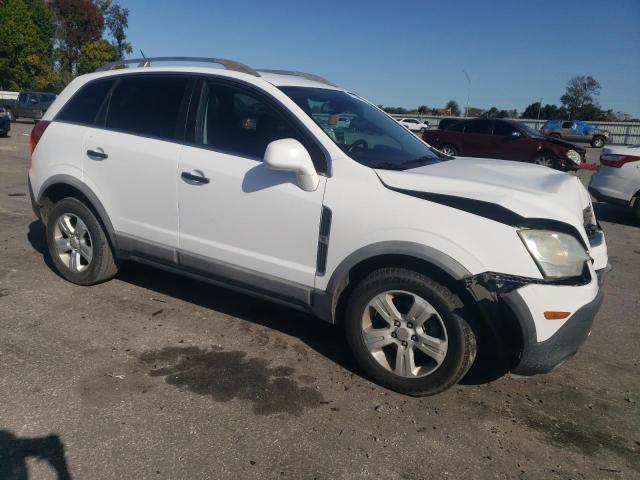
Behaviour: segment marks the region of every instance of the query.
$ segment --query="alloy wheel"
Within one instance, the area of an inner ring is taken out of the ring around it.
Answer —
[[[59,216],[55,224],[54,233],[55,250],[59,258],[66,267],[73,272],[79,273],[85,271],[89,266],[93,258],[93,245],[91,236],[85,224],[77,215],[70,213],[66,213]]]
[[[554,162],[552,157],[548,156],[550,155],[543,154],[543,155],[538,156],[534,161],[536,164],[549,167],[553,167]]]
[[[446,146],[443,147],[439,150],[446,155],[451,156],[455,156],[456,154],[452,147]]]
[[[424,377],[432,373],[440,367],[446,356],[448,348],[447,330],[439,313],[427,300],[413,293],[405,291],[386,291],[377,295],[367,304],[362,317],[362,337],[366,347],[371,355],[381,366],[399,376],[406,378]]]

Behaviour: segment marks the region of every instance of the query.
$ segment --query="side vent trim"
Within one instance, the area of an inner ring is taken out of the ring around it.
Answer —
[[[316,274],[320,276],[325,275],[328,252],[330,234],[332,217],[332,210],[323,205],[320,223],[317,257]]]

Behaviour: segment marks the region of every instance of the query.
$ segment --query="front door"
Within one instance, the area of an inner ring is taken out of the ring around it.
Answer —
[[[326,177],[321,176],[318,188],[310,193],[296,186],[294,173],[270,170],[262,161],[266,147],[271,141],[284,138],[296,138],[307,147],[310,139],[302,134],[290,117],[265,96],[241,85],[221,80],[207,79],[203,84],[199,102],[192,101],[192,105],[199,104],[193,144],[185,146],[181,151],[178,172],[178,202],[180,233],[180,263],[189,268],[234,279],[240,283],[268,290],[276,288],[291,289],[289,293],[313,286],[315,277],[319,226]]]

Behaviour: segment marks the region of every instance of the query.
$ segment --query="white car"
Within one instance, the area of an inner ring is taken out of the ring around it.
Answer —
[[[631,146],[611,146],[604,148],[600,160],[601,165],[598,170],[591,178],[588,191],[599,201],[628,207],[632,209],[636,221],[640,224],[640,144]]]
[[[403,118],[398,120],[398,124],[399,123],[404,126],[408,129],[413,132],[423,133],[424,131],[428,130],[429,126],[428,121],[421,121],[417,119],[413,118]]]
[[[368,376],[388,388],[414,395],[434,394],[452,386],[466,374],[478,352],[500,352],[507,369],[521,376],[547,372],[573,355],[588,335],[604,294],[600,286],[607,264],[606,242],[593,214],[589,194],[576,177],[535,165],[488,159],[445,157],[369,102],[314,75],[288,71],[256,70],[234,61],[208,59],[227,68],[155,65],[164,59],[141,59],[138,68],[107,69],[73,79],[32,131],[29,182],[34,210],[45,225],[49,251],[55,267],[65,279],[80,285],[92,285],[114,277],[122,260],[134,260],[281,303],[343,326],[354,357]],[[350,116],[349,126],[339,127],[326,116]]]

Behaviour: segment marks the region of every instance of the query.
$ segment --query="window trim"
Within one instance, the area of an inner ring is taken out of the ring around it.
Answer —
[[[316,171],[321,176],[332,177],[330,156],[325,147],[299,118],[270,93],[253,84],[238,79],[210,74],[192,74],[201,81],[194,89],[193,99],[198,101],[192,101],[188,117],[184,144],[193,147],[253,160],[263,162],[263,158],[255,157],[196,143],[196,135],[201,119],[201,115],[204,87],[205,82],[212,80],[243,91],[257,97],[284,117],[303,139],[309,144],[315,146],[319,153],[318,164],[314,163]],[[309,145],[304,145],[307,150]]]
[[[104,76],[87,82],[78,89],[65,104],[90,85],[98,82],[116,79],[105,98],[91,124],[74,122],[57,118],[64,106],[60,108],[52,120],[56,122],[81,126],[157,140],[199,148],[237,156],[241,156],[234,152],[226,152],[195,143],[196,121],[200,106],[200,97],[202,93],[202,86],[207,79],[213,79],[250,92],[265,99],[272,106],[291,122],[293,127],[299,131],[300,135],[319,150],[321,157],[318,158],[320,165],[315,168],[319,175],[329,177],[333,176],[331,156],[327,149],[311,130],[288,108],[270,93],[256,85],[242,80],[214,74],[186,72],[137,72]],[[176,126],[177,132],[182,129],[181,139],[169,139],[156,136],[124,131],[106,127],[107,111],[101,124],[96,123],[100,117],[104,108],[109,108],[112,94],[122,79],[137,76],[178,76],[187,77],[190,83],[187,84],[183,101],[186,105],[184,115],[180,116]],[[260,157],[251,159],[263,161]]]
[[[104,76],[87,82],[78,89],[56,114],[52,121],[73,125],[83,126],[107,131],[179,144],[185,144],[184,135],[186,128],[186,118],[187,108],[190,102],[193,91],[194,75],[187,72],[136,72],[132,73]],[[178,138],[171,139],[155,135],[145,134],[107,127],[106,123],[112,95],[115,89],[123,79],[139,76],[146,77],[168,77],[172,76],[179,77],[186,77],[187,83],[180,106],[175,131],[176,135],[181,134]],[[58,118],[59,115],[67,104],[77,95],[90,85],[103,81],[107,81],[112,79],[116,79],[104,99],[94,118],[92,123],[85,123],[70,121]],[[107,110],[104,115],[101,123],[97,123],[106,107]]]

